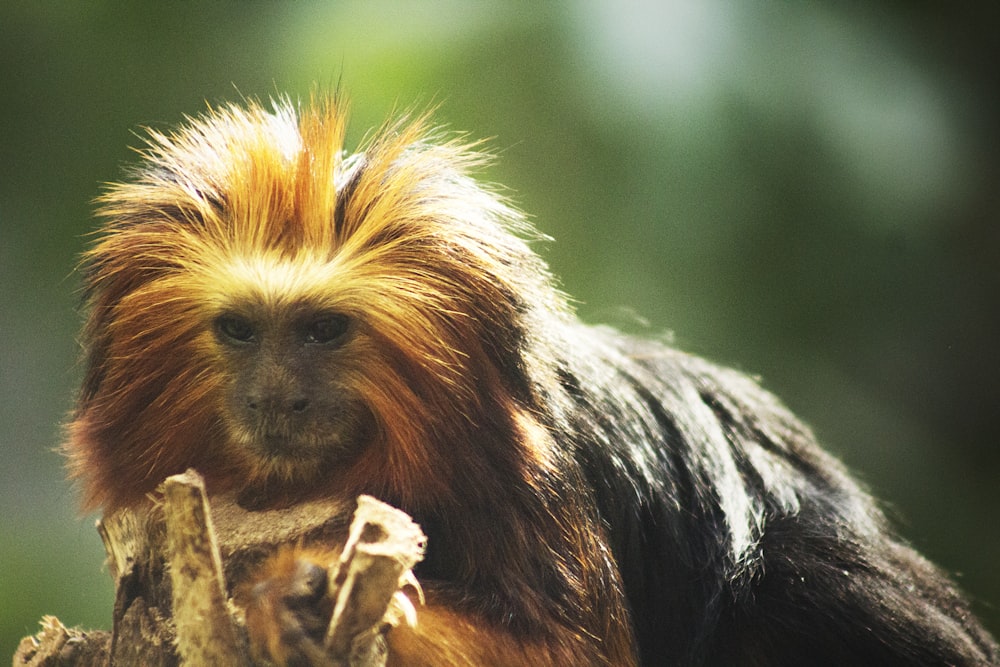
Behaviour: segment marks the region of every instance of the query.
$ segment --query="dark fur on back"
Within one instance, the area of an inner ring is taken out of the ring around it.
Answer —
[[[644,664],[779,665],[986,665],[1000,662],[1000,652],[949,581],[915,551],[894,536],[873,500],[849,477],[840,463],[818,448],[812,434],[772,396],[747,377],[655,343],[625,339],[607,330],[579,332],[594,342],[594,350],[567,361],[562,382],[574,446],[605,520],[630,605]]]

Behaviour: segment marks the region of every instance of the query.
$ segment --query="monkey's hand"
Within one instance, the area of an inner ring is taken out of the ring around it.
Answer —
[[[402,622],[413,626],[417,613],[403,589],[413,590],[422,601],[422,594],[410,569],[423,557],[425,536],[405,513],[362,495],[346,544],[341,548],[288,546],[280,550],[266,562],[250,580],[237,588],[233,600],[243,611],[252,654],[256,660],[265,660],[278,665],[383,665],[386,657],[385,632]]]
[[[278,665],[335,665],[334,661],[323,646],[333,609],[333,600],[329,588],[328,564],[337,560],[324,554],[304,552],[297,549],[284,549],[266,563],[255,580],[244,585],[236,592],[235,601],[243,609],[253,657],[258,661],[268,660]]]

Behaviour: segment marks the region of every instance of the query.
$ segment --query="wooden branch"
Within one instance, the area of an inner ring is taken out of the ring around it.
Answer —
[[[367,496],[360,497],[351,523],[349,509],[342,501],[324,500],[299,503],[286,509],[247,511],[230,496],[213,497],[210,508],[201,476],[191,470],[165,480],[155,506],[142,512],[123,511],[104,518],[97,524],[107,552],[109,570],[117,583],[113,631],[90,633],[64,628],[55,617],[44,617],[40,634],[23,639],[14,657],[14,666],[161,665],[252,664],[243,612],[229,597],[242,583],[251,582],[263,561],[287,545],[333,547],[343,544],[340,558],[328,566],[326,595],[332,612],[316,664],[352,667],[380,667],[385,664],[385,633],[399,622],[414,622],[415,609],[403,590],[409,587],[419,599],[420,592],[410,570],[423,556],[425,536],[406,514]]]
[[[239,645],[235,623],[227,607],[221,557],[208,507],[203,479],[194,470],[170,477],[163,484],[167,563],[172,591],[172,611],[181,663],[185,665],[234,665],[246,662],[244,647]]]
[[[335,603],[324,644],[330,656],[346,665],[385,664],[383,636],[388,624],[397,624],[396,614],[401,613],[405,618],[410,616],[407,597],[399,595],[401,587],[416,582],[406,576],[423,555],[425,536],[408,515],[368,496],[361,496],[348,538],[338,562],[332,570],[328,579],[331,590],[335,595]],[[402,607],[393,611],[391,603],[395,598]]]

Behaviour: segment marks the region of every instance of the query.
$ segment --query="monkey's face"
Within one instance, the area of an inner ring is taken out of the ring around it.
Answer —
[[[302,478],[322,467],[352,454],[358,447],[366,427],[366,412],[355,395],[350,382],[350,343],[356,332],[355,323],[346,314],[305,305],[275,310],[257,304],[225,310],[212,321],[212,331],[222,363],[225,422],[237,457],[247,459],[254,468],[267,470],[284,478]]]

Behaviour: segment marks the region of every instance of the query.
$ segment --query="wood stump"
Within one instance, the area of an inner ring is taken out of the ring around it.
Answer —
[[[265,560],[287,546],[344,545],[326,572],[328,607],[332,610],[315,664],[336,667],[377,667],[385,664],[385,634],[395,623],[413,622],[415,611],[406,594],[421,596],[411,570],[423,555],[425,536],[407,514],[365,495],[358,498],[356,508],[334,500],[308,501],[283,509],[249,511],[239,506],[233,496],[213,497],[210,507],[200,475],[191,470],[166,480],[151,512],[121,511],[103,518],[97,525],[108,555],[108,568],[117,585],[112,631],[87,632],[63,627],[55,617],[45,616],[40,633],[22,640],[13,659],[14,667],[128,665],[164,666],[221,664],[252,665],[243,611],[233,600],[233,592],[249,580]]]

